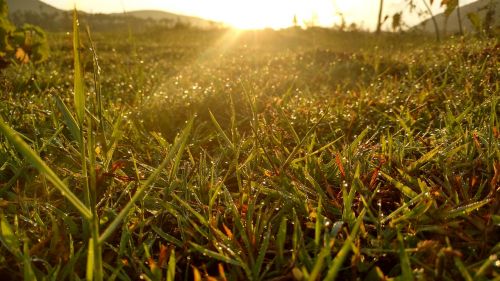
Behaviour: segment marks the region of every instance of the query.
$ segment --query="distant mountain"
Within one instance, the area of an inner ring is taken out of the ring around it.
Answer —
[[[101,14],[103,13],[91,14],[83,12],[79,12],[81,22],[90,26],[92,30],[101,31],[111,31],[124,28],[131,29],[135,31],[143,31],[153,26],[163,26],[167,28],[181,27],[212,28],[221,26],[221,24],[211,21],[199,18],[160,11],[152,10],[146,10],[142,11],[135,11],[124,13]],[[21,25],[25,23],[29,23],[34,24],[51,31],[68,31],[71,27],[72,12],[64,10],[58,9],[38,0],[7,0],[9,11],[9,16],[16,25]]]
[[[7,4],[9,8],[10,13],[29,11],[44,13],[49,13],[49,14],[62,12],[58,9],[38,0],[6,0]]]
[[[460,18],[462,22],[463,32],[474,32],[475,29],[469,18],[469,14],[475,14],[482,20],[484,20],[488,11],[490,3],[490,0],[480,0],[460,7]],[[457,9],[455,9],[448,18],[442,13],[435,16],[441,34],[447,35],[459,33],[460,32],[460,28]],[[494,21],[493,26],[498,27],[500,26],[500,0],[492,0],[493,18]],[[426,32],[435,32],[434,25],[430,17],[414,27],[414,29],[422,30]]]
[[[151,20],[158,21],[171,21],[198,27],[204,28],[209,27],[213,27],[216,25],[220,25],[220,23],[196,17],[176,14],[157,10],[139,10],[135,11],[126,12],[126,15],[135,17],[141,19]],[[122,13],[109,14],[112,15],[125,15]]]

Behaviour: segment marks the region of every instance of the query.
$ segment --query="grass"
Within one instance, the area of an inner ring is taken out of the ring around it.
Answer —
[[[322,29],[244,32],[179,29],[132,35],[99,33],[79,37],[77,24],[72,35],[51,34],[52,60],[40,65],[15,65],[3,71],[0,82],[2,93],[0,135],[0,273],[8,279],[43,280],[341,280],[499,280],[499,127],[499,74],[498,39],[451,38],[439,44],[422,35],[345,33]]]

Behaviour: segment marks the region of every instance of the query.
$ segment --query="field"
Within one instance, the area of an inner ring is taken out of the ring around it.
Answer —
[[[500,105],[500,46],[497,38],[458,37],[435,43],[432,36],[413,34],[376,34],[334,31],[321,28],[253,31],[214,30],[210,31],[181,28],[133,34],[123,31],[112,33],[59,33],[50,33],[51,59],[39,65],[13,65],[1,71],[0,138],[0,277],[12,280],[310,280],[500,280],[500,192],[500,130],[498,116]]]

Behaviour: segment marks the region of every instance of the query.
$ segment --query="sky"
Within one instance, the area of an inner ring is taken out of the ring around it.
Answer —
[[[41,0],[46,3],[61,9],[72,9],[76,2],[77,9],[92,13],[104,13],[151,9],[159,10],[204,18],[225,23],[240,28],[281,28],[291,26],[296,15],[299,25],[305,25],[313,22],[317,25],[326,26],[332,26],[341,22],[341,13],[348,24],[353,22],[366,29],[374,29],[376,24],[378,11],[379,0]],[[403,20],[410,25],[418,23],[421,19],[415,13],[410,13],[405,0],[384,0],[384,15],[391,15],[397,12],[403,11]],[[440,1],[436,0],[432,6],[434,12],[440,12]],[[476,0],[460,0],[461,5],[473,2]],[[417,4],[423,1],[416,0]]]

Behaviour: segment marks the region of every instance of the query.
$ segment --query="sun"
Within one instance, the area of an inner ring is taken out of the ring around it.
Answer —
[[[214,17],[233,27],[241,29],[281,28],[291,26],[293,19],[293,13],[289,8],[283,7],[281,1],[264,1],[260,0],[250,1],[234,1],[234,0],[219,6],[215,4],[210,12]]]
[[[212,6],[205,6],[204,13],[208,14],[213,19],[221,21],[233,27],[240,29],[255,29],[270,28],[277,29],[289,27],[294,24],[294,17],[296,17],[298,25],[302,25],[314,19],[318,25],[333,25],[334,16],[334,8],[332,2],[328,0],[316,0],[312,1],[298,0],[255,0],[251,1],[235,0],[220,0],[214,1]]]

